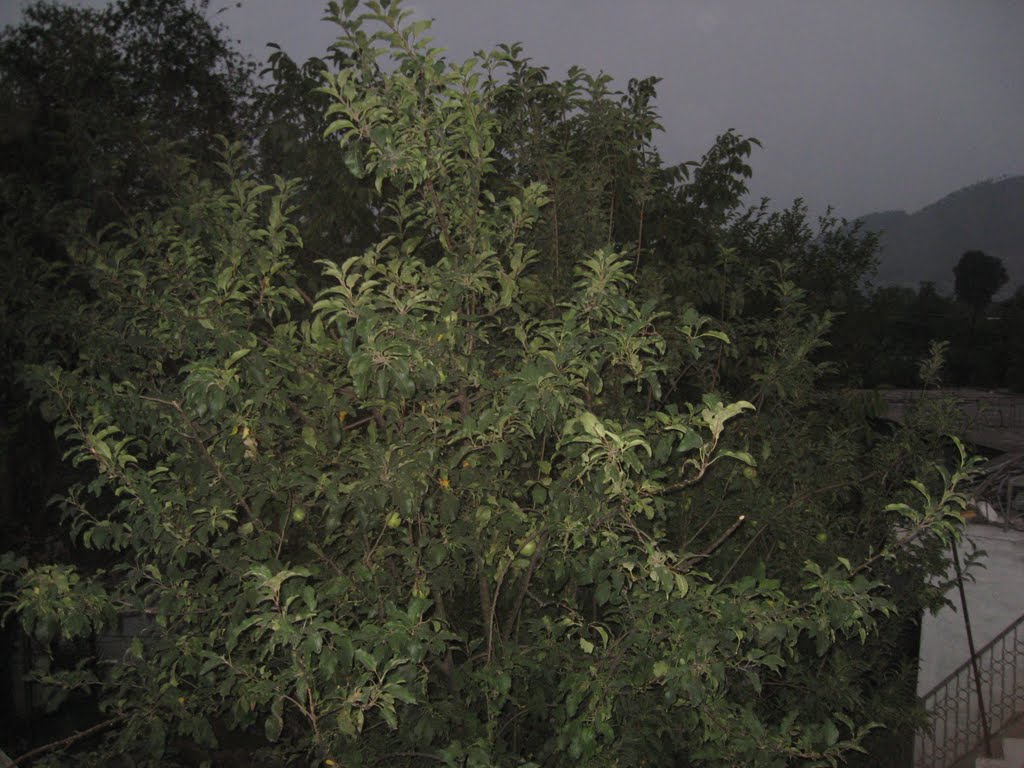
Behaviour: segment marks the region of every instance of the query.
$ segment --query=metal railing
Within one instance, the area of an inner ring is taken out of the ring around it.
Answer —
[[[983,739],[977,692],[969,659],[922,697],[930,724],[915,735],[915,768],[947,768],[982,744]],[[980,672],[983,703],[991,732],[995,734],[1024,712],[1024,614],[976,653]]]
[[[959,402],[964,413],[974,418],[977,426],[1000,429],[1016,429],[1024,426],[1024,408],[1017,402],[1017,398],[994,396],[990,398],[976,398],[972,401],[963,398]]]

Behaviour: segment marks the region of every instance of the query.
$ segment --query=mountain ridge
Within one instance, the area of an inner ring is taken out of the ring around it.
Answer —
[[[953,268],[965,251],[980,250],[1003,261],[1010,279],[1000,296],[1007,295],[1024,283],[1024,175],[1007,175],[978,182],[956,190],[912,213],[902,210],[879,211],[859,217],[863,230],[879,234],[879,268],[871,282],[876,285],[901,285],[916,289],[921,282],[932,282],[941,293],[952,294],[954,287]]]

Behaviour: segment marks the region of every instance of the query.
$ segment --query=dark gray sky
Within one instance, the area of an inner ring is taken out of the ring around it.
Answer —
[[[893,208],[915,210],[960,187],[988,178],[1024,173],[1024,0],[601,0],[419,0],[408,5],[420,16],[435,18],[434,39],[456,60],[501,42],[522,41],[526,54],[560,78],[571,65],[612,74],[623,87],[628,78],[660,75],[658,107],[666,130],[659,143],[666,161],[698,159],[717,134],[730,127],[761,140],[765,147],[753,156],[752,194],[769,196],[779,206],[803,195],[816,213],[830,203],[847,218]],[[237,9],[230,0],[213,0],[212,8],[249,53],[263,59],[267,42],[277,42],[295,59],[321,54],[333,40],[334,25],[320,21],[325,0],[243,0]],[[0,25],[16,19],[17,0],[0,0]],[[103,5],[99,0],[82,0],[82,4]]]

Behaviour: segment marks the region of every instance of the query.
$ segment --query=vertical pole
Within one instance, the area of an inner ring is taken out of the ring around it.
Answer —
[[[955,541],[951,541],[951,549],[956,575],[956,580],[959,592],[964,622],[970,655],[970,661],[975,683],[975,687],[978,700],[978,708],[983,732],[985,757],[992,757],[991,744],[991,735],[982,695],[981,680],[977,661],[976,652],[963,581],[963,576],[957,548]]]

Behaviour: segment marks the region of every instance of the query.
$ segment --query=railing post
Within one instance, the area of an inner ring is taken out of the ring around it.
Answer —
[[[970,661],[973,673],[978,701],[978,707],[984,738],[984,757],[992,757],[991,744],[991,735],[985,709],[980,675],[977,662],[977,656],[963,582],[962,570],[955,541],[951,541],[951,548],[961,602],[970,656]]]

